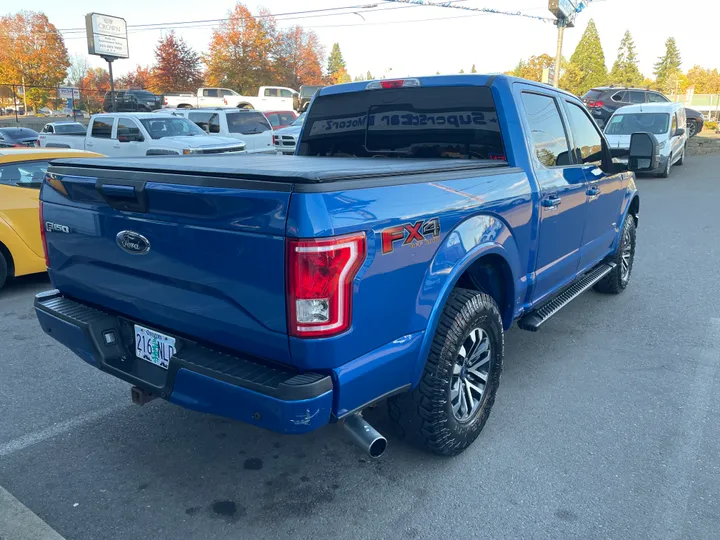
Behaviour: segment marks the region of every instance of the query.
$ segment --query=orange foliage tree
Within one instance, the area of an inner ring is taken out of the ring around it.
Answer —
[[[282,32],[279,38],[275,64],[276,84],[298,89],[301,85],[319,85],[323,82],[321,66],[321,60],[324,55],[324,51],[315,33],[310,30],[306,30],[299,26],[295,26]]]
[[[88,69],[88,71],[80,85],[81,101],[85,103],[89,112],[101,112],[103,101],[105,95],[110,89],[110,80],[108,71],[99,67]]]
[[[115,87],[119,89],[131,88],[134,89],[146,89],[150,87],[153,73],[149,66],[144,67],[137,65],[135,69],[120,77],[115,80]]]
[[[173,30],[166,36],[160,39],[155,49],[156,64],[148,81],[150,89],[156,93],[161,94],[172,91],[193,91],[203,84],[203,76],[201,66],[201,59],[197,52],[188,45],[183,38],[177,36]]]
[[[0,17],[0,84],[11,84],[25,87],[25,96],[30,105],[36,109],[45,106],[51,97],[56,97],[57,93],[54,89],[63,81],[70,63],[63,38],[44,13],[27,11],[22,11],[16,14]]]

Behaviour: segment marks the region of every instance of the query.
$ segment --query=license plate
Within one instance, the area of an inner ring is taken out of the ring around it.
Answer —
[[[171,337],[138,325],[134,325],[135,335],[135,353],[137,357],[168,370],[169,360],[176,352],[176,339]]]

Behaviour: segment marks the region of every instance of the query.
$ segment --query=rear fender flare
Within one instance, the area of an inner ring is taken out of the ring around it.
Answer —
[[[626,195],[623,201],[622,210],[620,216],[620,220],[617,224],[618,233],[613,243],[611,253],[613,253],[617,250],[620,240],[624,222],[636,199],[639,206],[640,199],[633,175],[627,188]],[[637,218],[636,223],[637,225]]]
[[[486,215],[477,215],[465,220],[447,235],[432,261],[421,288],[419,304],[432,304],[413,379],[413,386],[418,383],[429,352],[440,317],[450,293],[466,270],[483,256],[494,255],[500,256],[506,263],[511,272],[510,289],[511,309],[506,313],[502,313],[504,329],[510,328],[518,303],[522,304],[527,284],[526,280],[520,278],[522,272],[518,248],[510,229],[505,222],[496,216]]]

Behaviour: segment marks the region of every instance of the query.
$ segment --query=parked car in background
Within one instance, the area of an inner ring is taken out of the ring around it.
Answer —
[[[111,92],[106,92],[103,102],[103,110],[107,112],[146,112],[150,112],[154,110],[162,108],[164,101],[163,96],[158,96],[147,90],[133,89],[127,90],[115,90],[115,110],[113,106]]]
[[[300,89],[299,93],[294,96],[293,103],[293,108],[299,113],[305,112],[307,109],[313,96],[320,90],[325,86],[308,86],[302,85]]]
[[[85,125],[79,122],[53,122],[45,124],[40,133],[66,135],[86,135],[87,129]],[[35,145],[39,147],[39,144]]]
[[[51,159],[66,157],[103,157],[98,154],[74,150],[20,148],[0,149],[0,290],[8,277],[14,277],[46,271],[46,263],[42,243],[38,215],[38,201],[39,189]]]
[[[5,128],[0,128],[0,148],[19,147],[31,147],[35,145],[35,141],[39,134],[34,130],[29,128],[11,127],[7,127]]]
[[[206,133],[214,137],[219,136],[226,138],[238,139],[244,142],[246,153],[274,153],[272,137],[272,127],[262,112],[253,110],[226,107],[222,108],[180,109],[174,110],[172,114],[187,118],[198,126]]]
[[[685,126],[686,122],[685,109],[682,103],[648,103],[622,107],[616,110],[607,123],[604,130],[610,148],[629,149],[632,134],[638,132],[652,133],[657,138],[660,160],[656,170],[648,171],[666,179],[669,175],[673,164],[683,165],[685,157],[688,135]]]
[[[293,111],[265,111],[264,113],[274,131],[275,130],[287,127],[290,125],[296,120],[298,115]]]
[[[594,119],[603,128],[615,110],[621,107],[632,104],[651,103],[668,103],[672,101],[661,93],[657,91],[647,89],[611,87],[599,87],[591,89],[581,98],[584,104],[590,111]],[[687,136],[692,137],[701,132],[704,125],[704,118],[700,112],[686,108],[687,126]]]
[[[275,131],[273,135],[273,143],[276,153],[286,155],[293,155],[295,152],[297,141],[301,131],[307,113],[303,113],[289,126]]]
[[[40,133],[37,137],[40,147],[72,148],[96,151],[108,156],[121,157],[156,155],[183,155],[214,154],[230,152],[245,152],[244,141],[226,137],[211,137],[188,119],[168,114],[140,113],[110,113],[92,116],[85,138],[55,134]]]
[[[291,88],[270,86],[264,86],[259,89],[257,96],[244,96],[230,89],[224,88],[199,88],[196,93],[165,93],[164,106],[168,108],[186,108],[219,107],[227,106],[248,109],[256,109],[261,111],[270,110],[292,110],[293,96],[298,93]]]

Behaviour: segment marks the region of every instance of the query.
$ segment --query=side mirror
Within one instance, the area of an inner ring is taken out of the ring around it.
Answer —
[[[685,134],[686,130],[683,128],[677,128],[677,129],[674,134],[674,136],[681,136]]]
[[[628,163],[629,170],[640,172],[653,170],[657,168],[658,156],[658,145],[657,140],[653,134],[642,132],[638,132],[631,135]]]

